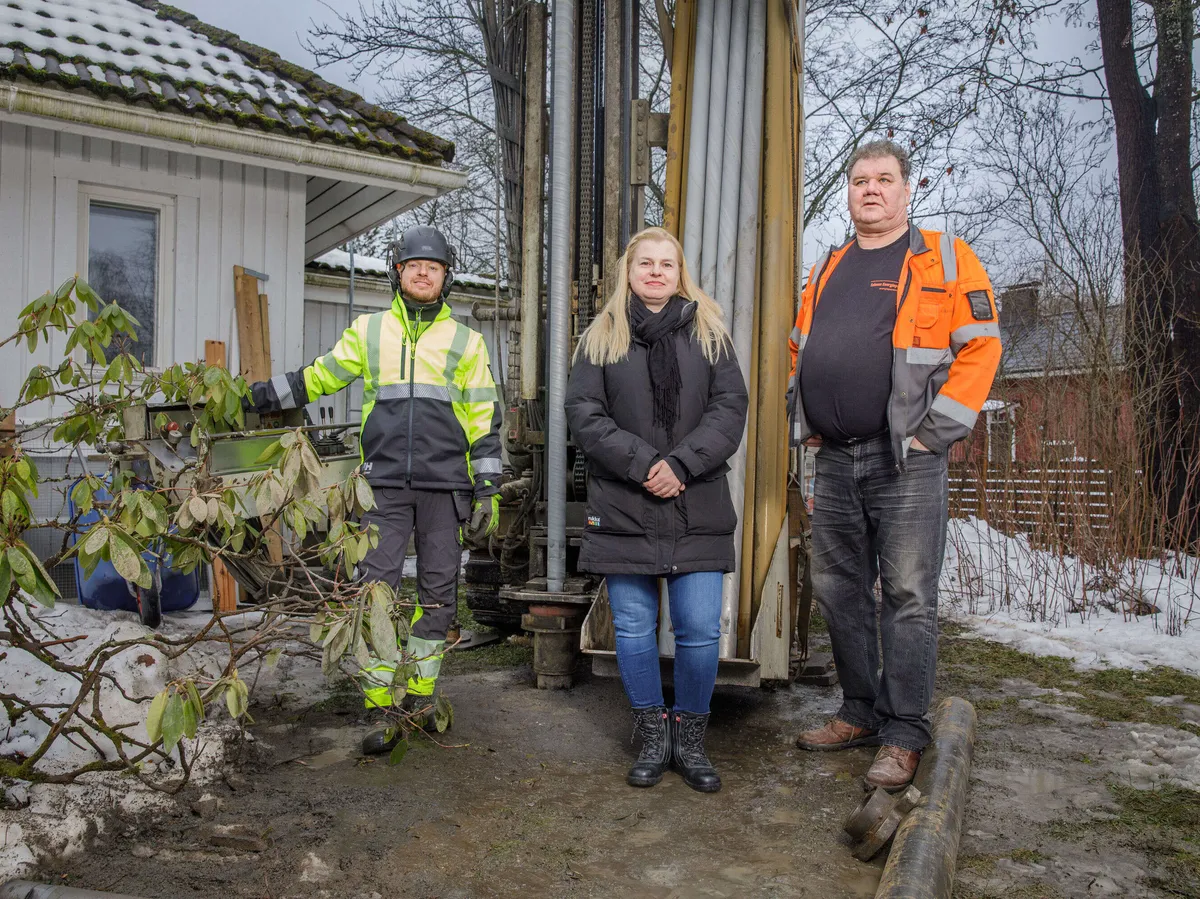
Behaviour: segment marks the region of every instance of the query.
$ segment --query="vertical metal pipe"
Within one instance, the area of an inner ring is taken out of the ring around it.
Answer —
[[[733,4],[728,0],[723,0],[717,6],[713,29],[714,39],[711,65],[712,75],[709,91],[709,103],[707,149],[704,172],[704,204],[702,238],[700,257],[700,286],[710,296],[715,292],[717,261],[718,226],[721,206],[721,181],[725,143],[725,121],[730,43],[728,39]]]
[[[543,193],[546,42],[546,9],[540,2],[527,5],[527,48],[525,122],[525,152],[523,164],[523,230],[521,302],[521,399],[529,401],[537,400],[541,360],[540,354],[542,261],[544,233],[543,224]]]
[[[734,259],[728,261],[722,253],[722,267],[718,274],[719,285],[728,270],[731,278],[732,304],[731,332],[734,348],[747,385],[751,384],[754,319],[756,298],[761,161],[765,43],[766,0],[750,0],[746,12],[746,53],[744,71],[744,88],[738,100],[741,104],[740,161],[737,171],[738,176]],[[737,656],[737,619],[742,579],[743,537],[746,522],[753,520],[754,506],[745,502],[748,453],[748,443],[744,440],[730,462],[729,484],[734,507],[739,513],[735,534],[736,570],[725,577],[722,600],[722,626],[720,650],[723,658]],[[722,199],[723,213],[731,206]]]
[[[564,406],[568,369],[568,354],[570,338],[571,248],[571,179],[574,157],[574,130],[573,123],[575,42],[575,5],[573,0],[555,0],[553,10],[553,48],[550,168],[550,201],[552,221],[550,245],[548,374],[546,455],[547,459],[547,591],[562,591],[566,572],[566,540],[565,529],[567,429]]]
[[[675,22],[672,40],[670,108],[666,157],[666,181],[664,211],[664,228],[678,237],[682,234],[683,187],[686,177],[685,154],[692,62],[692,51],[695,0],[677,0],[675,11]]]
[[[743,164],[742,127],[745,110],[747,39],[750,0],[731,0],[732,9],[729,36],[728,82],[722,129],[724,142],[720,182],[713,296],[724,313],[726,322],[732,332],[738,307],[752,312],[754,291],[738,290],[735,275],[741,181],[740,170]],[[736,649],[736,611],[739,580],[736,569],[723,576],[720,649],[729,657]],[[745,453],[744,443],[730,460],[729,487],[734,508],[740,510],[744,499]],[[735,562],[741,553],[740,514],[734,536]]]
[[[349,252],[349,277],[348,290],[349,324],[352,327],[355,317],[355,262],[354,243],[351,241]],[[351,418],[351,390],[346,390],[344,395],[345,413],[345,421],[349,422]]]
[[[742,164],[743,120],[745,109],[747,43],[749,0],[729,0],[732,7],[728,46],[729,57],[725,107],[723,113],[723,121],[717,135],[723,146],[719,183],[719,201],[716,219],[717,250],[714,259],[713,295],[725,314],[726,322],[732,327],[734,312],[734,283]]]
[[[786,482],[788,454],[784,395],[789,363],[784,338],[794,322],[793,303],[781,301],[793,293],[795,257],[795,153],[797,145],[795,96],[797,77],[790,27],[783,3],[769,2],[767,11],[762,179],[764,183],[758,313],[754,338],[757,349],[755,390],[752,405],[756,406],[754,469],[752,473],[754,518],[752,523],[753,559],[742,558],[742,568],[752,576],[751,586],[739,595],[739,656],[748,651],[750,633],[779,535],[786,522]]]
[[[704,177],[708,135],[709,98],[715,5],[718,0],[696,0],[696,26],[695,51],[693,55],[687,166],[688,172],[685,195],[685,217],[682,230],[684,251],[690,269],[698,279],[700,274],[704,205]]]
[[[633,187],[631,183],[632,165],[632,150],[629,138],[632,132],[632,101],[637,95],[637,79],[638,69],[636,45],[637,0],[620,0],[622,6],[621,23],[621,92],[620,96],[621,150],[621,177],[620,186],[621,208],[619,226],[619,243],[623,251],[633,233]]]

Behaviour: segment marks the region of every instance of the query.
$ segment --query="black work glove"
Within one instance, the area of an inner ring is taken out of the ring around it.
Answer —
[[[467,527],[465,536],[468,542],[477,546],[484,546],[487,542],[487,538],[494,534],[499,524],[499,493],[483,497],[474,500],[472,515]]]

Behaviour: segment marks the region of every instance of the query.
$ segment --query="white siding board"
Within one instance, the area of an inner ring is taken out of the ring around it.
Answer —
[[[221,207],[219,231],[220,253],[218,257],[217,273],[221,300],[220,307],[224,313],[235,308],[232,265],[244,265],[242,258],[242,246],[243,208],[245,196],[243,181],[243,165],[223,162],[221,166],[221,180],[220,185]],[[234,371],[240,371],[240,352],[233,352],[231,347],[231,366]],[[237,343],[235,327],[233,344]]]
[[[54,253],[56,249],[54,227],[54,134],[44,129],[29,128],[27,137],[29,172],[26,204],[26,244],[23,261],[26,271],[26,301],[49,290],[54,290],[61,281],[54,281]],[[50,346],[41,345],[18,373],[18,381],[22,381],[31,364],[50,364],[53,344],[57,341],[52,341]],[[4,336],[9,333],[11,319],[6,316],[2,324]],[[63,277],[70,277],[74,272],[69,272]]]
[[[203,157],[199,162],[199,175],[200,187],[196,269],[197,301],[193,312],[195,340],[219,339],[227,342],[227,354],[231,362],[235,357],[236,332],[229,327],[232,304],[232,269],[226,271],[221,260],[220,228],[221,216],[221,162]],[[229,304],[225,304],[224,287],[227,282],[229,286]]]
[[[60,159],[66,159],[78,162],[83,160],[83,150],[84,140],[80,135],[64,132],[56,132],[56,157]]]
[[[200,202],[198,198],[180,197],[177,202],[175,245],[176,249],[174,302],[175,310],[173,339],[166,358],[166,363],[194,361],[203,358],[203,340],[208,339],[220,339],[214,329],[219,323],[206,315],[203,333],[197,319],[197,312],[201,304],[199,297],[200,285],[198,278],[198,256],[200,221]]]
[[[287,301],[286,305],[284,343],[276,370],[293,370],[304,363],[303,352],[304,308],[303,300],[304,290],[303,278],[305,229],[306,179],[302,175],[291,173],[287,175],[288,195],[287,232],[287,250],[285,270]]]
[[[28,173],[28,153],[26,145],[26,129],[22,126],[0,123],[0,259],[3,263],[3,269],[11,274],[7,282],[9,289],[16,289],[20,292],[4,308],[3,329],[5,336],[13,331],[16,317],[23,305],[20,298],[26,296],[25,244],[28,229],[24,226],[26,211],[26,188]],[[0,350],[0,371],[4,379],[0,387],[0,400],[7,406],[16,401],[20,368],[27,358],[22,348],[12,344]]]
[[[157,173],[164,175],[171,175],[170,166],[170,154],[165,150],[154,148],[146,148],[145,153],[146,168],[148,172]]]
[[[145,167],[143,158],[144,154],[142,147],[132,144],[121,142],[116,145],[116,152],[114,158],[114,164],[122,168],[144,171]]]

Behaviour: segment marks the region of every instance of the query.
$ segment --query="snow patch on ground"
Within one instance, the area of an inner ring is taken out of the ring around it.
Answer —
[[[1106,570],[1046,550],[1034,549],[1025,535],[1007,536],[975,518],[951,520],[939,589],[943,616],[964,624],[980,636],[1032,654],[1068,658],[1081,667],[1123,667],[1142,669],[1162,664],[1200,676],[1200,609],[1197,593],[1200,588],[1200,559],[1176,554],[1153,560],[1130,560]]]
[[[119,772],[94,772],[69,785],[0,783],[6,794],[6,804],[26,807],[0,810],[0,881],[27,873],[41,853],[67,857],[83,850],[89,837],[102,828],[107,813],[118,810],[129,814],[170,804],[173,797],[150,788],[137,777]],[[150,699],[174,679],[195,674],[215,679],[224,669],[229,649],[215,643],[201,644],[173,661],[152,647],[138,644],[118,652],[108,667],[121,689],[107,688],[101,691],[100,707],[109,726],[128,725],[130,734],[145,739],[145,719]],[[132,613],[96,611],[62,602],[52,610],[33,606],[24,614],[34,628],[42,630],[49,639],[81,638],[56,647],[62,660],[80,663],[99,647],[144,637],[150,633]],[[0,660],[0,683],[8,691],[38,703],[64,708],[77,694],[77,681],[69,675],[54,671],[23,651],[8,647]],[[285,654],[274,668],[260,666],[238,672],[257,696],[289,694],[296,701],[309,702],[324,694],[325,682],[318,662],[295,654]],[[237,746],[241,733],[222,708],[212,708],[195,741],[183,740],[193,765],[191,783],[200,786],[220,777],[231,747]],[[0,708],[0,756],[26,755],[37,749],[49,726],[26,714],[15,722]],[[70,771],[100,756],[82,741],[58,740],[48,752],[41,767],[48,772]],[[158,633],[168,638],[181,638],[195,633],[211,619],[208,611],[167,615]],[[154,779],[170,779],[175,769],[166,763],[146,762],[143,774]],[[255,623],[259,617],[252,613],[223,619],[232,631]],[[96,735],[109,758],[114,757],[110,742]]]

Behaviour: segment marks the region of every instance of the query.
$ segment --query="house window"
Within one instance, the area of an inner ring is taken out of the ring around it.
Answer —
[[[135,334],[119,334],[104,352],[109,361],[120,352],[129,352],[148,368],[156,363],[155,344],[157,332],[160,285],[160,237],[161,215],[158,209],[109,204],[92,200],[88,209],[87,280],[100,297],[109,302],[116,302],[139,321]]]
[[[987,408],[986,413],[986,421],[988,444],[988,462],[996,464],[1008,464],[1016,461],[1015,404],[997,404],[997,408]]]

